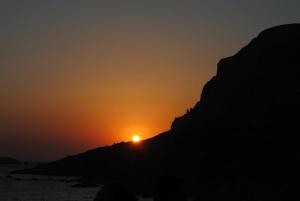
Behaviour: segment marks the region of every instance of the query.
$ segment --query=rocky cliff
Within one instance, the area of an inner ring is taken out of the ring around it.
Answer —
[[[283,124],[289,124],[295,126],[299,125],[299,118],[294,118],[299,114],[300,86],[299,80],[300,70],[300,62],[299,58],[300,46],[300,32],[298,24],[284,25],[268,29],[262,32],[245,47],[233,56],[223,59],[218,63],[217,74],[204,86],[200,100],[189,114],[175,120],[171,128],[177,129],[177,127],[190,127],[188,124],[194,122],[199,127],[210,125],[215,126],[248,126],[252,127]],[[188,119],[185,124],[185,119]]]

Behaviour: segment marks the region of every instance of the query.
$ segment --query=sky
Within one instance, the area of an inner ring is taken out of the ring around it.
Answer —
[[[169,129],[174,118],[183,114],[199,100],[203,85],[215,74],[217,62],[222,58],[232,55],[245,45],[262,30],[276,25],[300,22],[300,0],[233,0],[139,1],[124,0],[120,1],[66,0],[26,0],[1,0],[0,6],[0,156],[9,156],[24,160],[53,160],[97,147],[130,140],[133,135],[139,135],[143,139],[151,137]]]

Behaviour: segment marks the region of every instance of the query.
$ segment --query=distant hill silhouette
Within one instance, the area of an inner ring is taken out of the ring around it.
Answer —
[[[292,200],[295,195],[299,197],[300,177],[298,167],[300,159],[300,148],[298,138],[300,126],[300,24],[291,24],[274,27],[263,31],[246,46],[233,56],[221,60],[218,64],[217,74],[204,86],[200,99],[193,108],[184,115],[175,119],[170,130],[150,139],[145,140],[138,145],[129,142],[95,149],[30,169],[16,172],[20,173],[64,175],[77,175],[95,178],[101,181],[114,180],[119,180],[130,184],[139,190],[151,189],[152,184],[163,176],[175,176],[185,181],[188,193],[195,195],[201,200],[211,199],[220,200]]]
[[[0,165],[7,164],[17,164],[22,163],[20,161],[13,158],[5,157],[0,157]]]

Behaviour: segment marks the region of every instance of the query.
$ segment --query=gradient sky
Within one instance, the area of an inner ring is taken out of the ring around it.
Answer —
[[[143,138],[147,138],[169,129],[173,119],[182,114],[198,100],[203,86],[216,71],[216,65],[219,59],[233,54],[246,44],[262,30],[272,26],[287,23],[300,22],[300,0],[253,0],[243,1],[239,0],[151,1],[108,1],[75,0],[71,1],[53,0],[43,1],[1,0],[0,6],[0,154],[26,160],[51,160],[97,147],[131,139],[132,135],[138,134]]]

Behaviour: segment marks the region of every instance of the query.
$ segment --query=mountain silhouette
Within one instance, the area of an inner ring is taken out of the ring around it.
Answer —
[[[6,164],[4,165],[9,164],[18,164],[22,163],[18,160],[13,158],[7,157],[0,157],[0,165]]]
[[[173,176],[184,180],[186,191],[202,200],[209,199],[222,200],[292,200],[297,195],[299,199],[300,176],[297,167],[300,160],[300,151],[298,138],[300,127],[300,24],[290,24],[274,27],[263,31],[246,46],[234,55],[219,61],[216,75],[204,86],[200,99],[192,109],[182,116],[175,119],[172,124],[170,130],[136,144],[129,142],[94,149],[81,154],[71,156],[33,168],[15,172],[21,173],[83,176],[101,181],[116,180],[125,182],[133,186],[142,193],[152,188],[153,183],[163,176]]]

